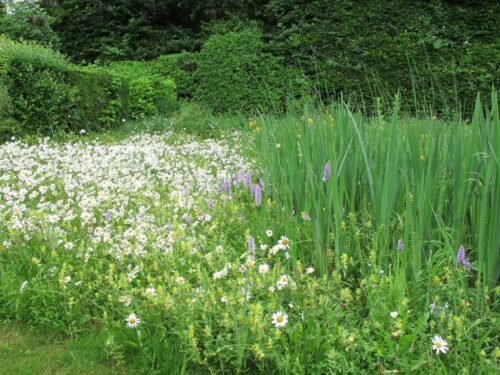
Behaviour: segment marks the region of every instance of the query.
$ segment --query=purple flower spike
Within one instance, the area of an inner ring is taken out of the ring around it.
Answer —
[[[465,249],[463,245],[460,245],[459,249],[458,250],[456,258],[457,264],[462,264],[466,270],[470,270],[472,266],[466,255]]]
[[[400,254],[404,249],[404,243],[402,239],[400,237],[397,242],[397,249]]]
[[[111,217],[111,211],[109,210],[107,210],[105,214],[105,221],[108,222],[110,221]]]
[[[245,175],[245,184],[248,189],[252,188],[251,187],[252,181],[252,174],[250,172]]]
[[[235,175],[234,179],[234,183],[236,187],[240,187],[238,186],[243,182],[245,178],[245,174],[243,170],[239,170]]]
[[[232,179],[228,178],[221,184],[220,191],[223,192],[224,192],[228,194],[229,195],[231,195],[231,180]]]
[[[213,209],[215,205],[214,200],[210,199],[208,202],[208,205],[210,209]]]
[[[247,244],[248,248],[251,252],[254,252],[255,250],[255,241],[253,236],[248,236]]]
[[[328,160],[325,166],[324,171],[323,182],[325,182],[325,183],[329,180],[331,173],[331,164]]]
[[[253,192],[256,206],[261,206],[262,202],[262,189],[260,185],[258,184],[254,186]]]

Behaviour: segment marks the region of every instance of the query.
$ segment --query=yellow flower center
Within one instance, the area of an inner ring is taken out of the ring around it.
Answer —
[[[438,341],[438,342],[435,343],[436,347],[439,349],[443,348],[442,347],[442,343]]]
[[[129,320],[129,321],[131,324],[135,324],[136,322],[136,318],[135,317],[131,317]]]
[[[282,323],[283,321],[283,315],[282,317],[281,315],[277,317],[276,320],[278,323]]]

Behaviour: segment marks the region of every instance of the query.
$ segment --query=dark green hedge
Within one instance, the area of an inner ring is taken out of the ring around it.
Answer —
[[[111,64],[109,68],[113,72],[119,76],[127,80],[129,87],[129,115],[133,118],[137,118],[159,114],[167,114],[176,108],[176,86],[175,81],[165,75],[162,75],[155,72],[153,64],[135,61],[125,61]]]
[[[212,35],[204,45],[199,56],[197,69],[195,73],[196,88],[194,98],[212,109],[216,113],[248,113],[265,112],[281,109],[288,94],[292,92],[291,88],[295,78],[290,75],[291,70],[286,71],[281,58],[265,51],[265,46],[262,40],[261,32],[256,28],[250,28],[236,32],[231,32],[220,35]]]
[[[390,103],[395,92],[402,91],[405,108],[419,111],[431,106],[444,112],[453,110],[460,106],[465,112],[472,107],[477,92],[485,93],[484,98],[488,100],[492,84],[499,85],[500,31],[498,24],[500,1],[484,0],[355,0],[225,0],[220,2],[208,1],[132,1],[70,0],[52,7],[53,2],[44,2],[46,8],[56,19],[56,30],[61,38],[65,50],[78,60],[151,59],[169,53],[179,54],[184,50],[194,52],[208,49],[214,40],[202,47],[209,38],[224,31],[236,31],[242,26],[260,25],[266,43],[263,49],[282,59],[286,67],[302,71],[313,85],[316,92],[325,98],[338,97],[342,92],[360,106],[371,107],[379,98],[384,103]],[[175,79],[182,97],[192,97],[197,90],[191,74],[198,64],[193,54],[183,54],[161,58],[166,73]],[[209,89],[200,81],[202,97],[207,97]],[[230,57],[237,70],[241,68],[237,59]],[[239,46],[236,52],[244,51],[245,46]],[[210,63],[201,61],[205,68]]]
[[[271,0],[266,7],[266,30],[275,54],[284,56],[286,64],[303,69],[315,84],[316,90],[324,97],[338,96],[341,92],[354,97],[354,101],[360,105],[369,106],[377,96],[392,102],[389,96],[400,90],[407,106],[417,110],[430,106],[443,111],[456,109],[460,105],[465,112],[471,109],[478,91],[484,93],[484,98],[488,100],[492,84],[499,85],[500,37],[498,18],[500,11],[500,1],[439,1],[435,0],[413,1],[404,0],[384,1],[360,0],[356,1],[338,0],[333,1],[325,0],[302,1],[294,0]]]
[[[170,77],[173,79],[176,85],[177,95],[181,98],[192,98],[196,89],[195,73],[198,67],[198,54],[196,53],[183,51],[183,52],[177,54],[165,55],[160,56],[153,64],[153,68],[155,72],[163,76]]]
[[[113,127],[119,123],[123,119],[128,118],[129,96],[129,87],[123,78],[111,73],[105,69],[92,67],[81,67],[71,66],[66,73],[66,79],[70,87],[68,93],[68,97],[71,104],[70,119],[70,123],[75,125],[82,129],[94,131]]]
[[[152,73],[149,64],[137,63],[122,63],[120,67],[108,68],[92,66],[81,67],[71,64],[60,54],[42,46],[25,42],[19,43],[0,37],[0,139],[26,134],[41,135],[52,135],[61,132],[85,130],[93,131],[111,128],[118,125],[125,119],[161,113],[169,113],[176,105],[175,85],[172,80]]]

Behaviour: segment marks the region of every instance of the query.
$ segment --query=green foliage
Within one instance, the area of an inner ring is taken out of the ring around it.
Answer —
[[[471,112],[477,91],[482,91],[485,100],[489,98],[492,82],[498,87],[500,74],[497,62],[500,57],[500,50],[497,15],[500,11],[500,3],[487,1],[471,2],[447,2],[437,1],[413,2],[402,0],[388,2],[363,0],[354,2],[342,0],[338,1],[317,0],[308,2],[273,0],[265,7],[269,27],[268,32],[276,53],[285,56],[287,65],[300,66],[315,83],[316,89],[323,97],[338,97],[341,92],[352,97],[356,104],[371,109],[377,97],[381,98],[386,106],[390,107],[391,95],[400,90],[405,108],[419,111],[433,109],[449,112],[461,106],[464,112]]]
[[[110,67],[111,70],[128,81],[129,87],[129,113],[132,118],[136,118],[160,114],[168,114],[177,108],[176,97],[176,86],[173,80],[156,73],[151,64],[131,61],[113,63]]]
[[[153,64],[154,71],[163,76],[170,77],[174,80],[177,88],[177,93],[180,98],[192,98],[196,90],[195,73],[197,69],[198,61],[198,54],[184,51],[178,54],[163,55],[154,61],[154,66]]]
[[[0,34],[4,34],[14,40],[25,40],[38,42],[43,45],[55,47],[59,45],[59,39],[51,27],[54,18],[49,16],[44,9],[40,7],[38,3],[33,1],[7,1],[10,10],[9,14],[0,17]]]
[[[197,102],[191,101],[182,101],[179,110],[175,112],[170,121],[173,129],[178,132],[183,133],[193,134],[202,138],[216,138],[224,134],[232,133],[235,131],[244,129],[246,124],[246,117],[239,115],[228,115],[228,114],[216,116],[207,108]]]
[[[55,5],[51,4],[44,5],[48,12],[56,17],[54,28],[60,37],[63,45],[63,50],[77,60],[95,61],[96,59],[108,61],[132,59],[151,59],[163,54],[172,53],[199,48],[201,44],[199,36],[201,21],[212,19],[212,11],[224,12],[219,7],[210,1],[181,1],[167,0],[159,2],[152,0],[139,1],[129,0],[66,0]]]
[[[95,131],[110,128],[119,123],[128,116],[129,88],[126,80],[107,70],[101,68],[89,66],[90,67],[70,67],[67,72],[67,80],[71,88],[68,94],[71,102],[71,111],[70,113],[73,130],[83,129],[87,131]]]
[[[155,136],[142,134],[125,140],[80,139],[60,145],[45,140],[31,146],[21,142],[0,147],[1,188],[0,203],[4,219],[0,223],[0,319],[21,321],[58,333],[87,337],[85,333],[101,327],[103,333],[77,345],[92,348],[93,364],[107,357],[110,365],[131,364],[134,373],[173,374],[372,374],[391,371],[413,374],[492,374],[499,371],[498,292],[482,285],[484,262],[496,273],[500,240],[498,187],[500,167],[495,152],[500,147],[497,106],[485,115],[479,105],[472,125],[458,122],[452,126],[433,119],[399,119],[396,112],[390,122],[369,119],[349,112],[344,106],[306,110],[303,115],[263,116],[250,124],[260,139],[243,139],[244,144],[254,145],[263,172],[251,178],[252,162],[242,158],[239,142],[194,139],[170,133]],[[19,358],[3,342],[8,333],[0,339],[0,365],[7,360],[7,374]],[[456,262],[456,245],[464,239],[472,270]],[[435,335],[446,339],[449,352],[438,354],[432,347]],[[323,180],[324,159],[331,159],[332,175]],[[258,186],[264,186],[264,198],[258,206],[253,197]],[[226,179],[231,193],[219,191],[218,178]],[[67,367],[71,373],[88,373],[90,364],[81,368]],[[316,240],[323,238],[331,242],[314,252]],[[35,343],[27,355],[36,358],[39,352]],[[401,235],[404,247],[398,252],[396,240]],[[321,260],[325,260],[327,272],[321,275]],[[72,350],[80,361],[87,356]],[[279,323],[277,313],[287,314]]]
[[[54,135],[60,132],[86,130],[96,130],[115,126],[128,116],[129,90],[129,82],[112,72],[102,68],[73,66],[60,54],[42,46],[25,42],[19,43],[1,37],[0,42],[0,95],[6,99],[2,102],[0,114],[1,122],[1,138],[26,134],[39,135]]]
[[[204,45],[200,53],[196,78],[198,83],[194,98],[208,106],[216,113],[227,112],[231,113],[246,112],[250,113],[265,112],[281,108],[286,91],[287,83],[287,77],[282,63],[282,59],[265,52],[260,32],[256,27],[238,32],[231,32],[221,35],[212,35]]]
[[[376,253],[378,265],[388,272],[393,261],[390,256],[400,238],[407,246],[401,258],[404,276],[417,280],[435,253],[453,260],[461,243],[471,250],[474,270],[479,281],[494,288],[498,279],[500,260],[499,254],[500,238],[497,229],[500,223],[497,207],[500,202],[495,196],[499,186],[499,166],[495,150],[500,149],[500,140],[497,95],[492,93],[493,108],[485,112],[478,100],[471,125],[456,122],[447,127],[438,119],[411,119],[401,123],[398,118],[399,98],[395,102],[391,118],[371,121],[358,114],[354,114],[342,105],[316,110],[306,110],[300,120],[292,114],[279,119],[267,119],[258,125],[258,151],[271,199],[285,205],[283,223],[289,212],[307,213],[311,221],[304,228],[304,243],[310,244],[310,250],[298,253],[302,262],[315,262],[318,269],[327,270],[332,262],[338,262],[344,253],[355,259],[364,259],[368,248]],[[353,220],[359,233],[355,238],[345,227]],[[324,179],[324,172],[328,162],[332,175]],[[368,228],[356,226],[359,221],[370,223]],[[287,228],[288,234],[296,224],[292,220]],[[372,233],[364,235],[365,229]]]
[[[43,47],[25,42],[19,43],[12,42],[5,39],[0,39],[0,69],[2,73],[1,78],[11,99],[13,108],[13,116],[19,127],[12,128],[13,135],[22,129],[23,132],[34,134],[52,134],[59,130],[65,130],[68,121],[69,109],[69,103],[67,99],[68,86],[65,80],[65,71],[69,65],[61,55]]]
[[[12,132],[17,134],[17,124],[13,118],[13,108],[12,101],[8,92],[7,88],[0,79],[0,139],[7,138]]]

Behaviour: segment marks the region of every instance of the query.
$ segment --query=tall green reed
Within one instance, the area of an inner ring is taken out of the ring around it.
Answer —
[[[302,116],[292,112],[281,116],[261,118],[261,130],[256,141],[264,177],[267,183],[270,198],[283,208],[281,220],[288,233],[297,232],[301,246],[293,255],[305,261],[312,261],[323,273],[328,272],[344,253],[358,260],[367,259],[369,251],[375,251],[379,267],[388,269],[397,261],[405,266],[400,270],[410,279],[417,279],[433,257],[455,259],[458,247],[462,244],[466,247],[469,258],[473,259],[473,271],[479,280],[491,286],[497,282],[500,266],[500,129],[497,94],[493,92],[491,109],[485,111],[478,99],[471,125],[457,119],[446,123],[435,118],[408,118],[399,114],[400,98],[396,97],[390,119],[368,118],[353,112],[344,104],[333,104],[329,106],[305,106]],[[369,238],[363,237],[358,231],[350,230],[347,223],[353,217],[361,218],[371,229]],[[326,162],[331,162],[331,177],[326,181],[322,181]],[[399,238],[404,244],[404,250],[399,254],[395,250]]]

